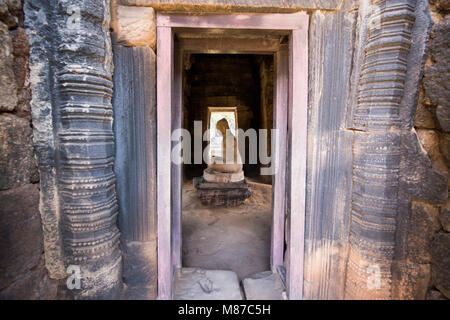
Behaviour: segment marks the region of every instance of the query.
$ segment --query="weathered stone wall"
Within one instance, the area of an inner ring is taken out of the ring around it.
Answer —
[[[421,86],[419,101],[414,124],[422,147],[426,151],[434,169],[448,177],[450,172],[450,95],[449,91],[450,57],[450,0],[430,0],[430,11],[433,23],[428,55]],[[450,201],[448,199],[446,204],[437,205],[425,202],[415,202],[413,206],[409,237],[410,259],[421,265],[416,274],[412,274],[410,278],[416,278],[415,283],[409,283],[410,287],[406,289],[403,298],[424,299],[450,299]]]
[[[52,299],[56,297],[57,291],[57,282],[48,278],[44,263],[44,251],[41,220],[39,212],[39,176],[33,150],[30,105],[29,70],[29,52],[28,39],[23,26],[23,19],[22,0],[0,0],[0,7],[0,299]]]
[[[122,80],[129,99],[126,105],[115,104],[114,108],[132,106],[143,97],[148,100],[136,107],[135,116],[147,108],[154,111],[155,33],[155,10],[178,12],[290,12],[311,8],[310,55],[307,203],[305,239],[305,297],[309,299],[372,298],[393,298],[408,299],[449,297],[449,203],[445,204],[446,176],[449,172],[448,75],[448,0],[431,1],[434,27],[415,125],[417,134],[412,125],[429,26],[428,1],[410,0],[386,1],[301,0],[261,2],[241,0],[229,5],[223,0],[116,0],[112,8],[114,35],[118,51],[123,50],[124,65],[117,64],[116,75],[125,75],[114,79],[115,93]],[[35,146],[38,155],[41,187],[40,208],[45,227],[44,241],[47,269],[54,278],[64,278],[66,264],[83,262],[88,279],[80,292],[80,297],[109,297],[121,290],[121,262],[115,218],[117,211],[114,178],[129,179],[116,165],[113,173],[112,107],[110,103],[112,67],[108,28],[109,18],[108,1],[50,1],[28,0],[27,13],[31,50],[32,106]],[[32,150],[27,72],[27,50],[20,39],[24,37],[20,2],[0,0],[0,186],[2,247],[0,285],[1,294],[6,297],[53,297],[57,286],[47,278],[42,261],[43,244],[38,229],[36,171]],[[154,164],[145,173],[147,185],[140,184],[124,197],[119,194],[122,182],[118,181],[120,214],[135,215],[130,221],[148,217],[143,214],[148,208],[151,218],[128,229],[122,220],[122,248],[125,259],[124,278],[129,297],[154,298],[156,284],[154,198],[142,196],[155,185]],[[373,292],[367,289],[367,267],[381,264],[382,288]],[[135,130],[131,147],[155,137],[145,136],[145,130]],[[368,26],[368,17],[380,18],[381,27]],[[122,206],[128,196],[140,212]],[[78,19],[68,7],[77,4],[81,14]],[[146,164],[146,158],[131,158],[136,166]],[[128,65],[140,71],[127,78]],[[143,88],[148,74],[152,74],[149,87]],[[377,4],[383,10],[380,15],[373,10]],[[147,121],[140,116],[136,127]]]

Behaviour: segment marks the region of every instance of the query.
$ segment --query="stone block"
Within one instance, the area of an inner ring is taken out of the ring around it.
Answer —
[[[425,98],[430,101],[430,103],[437,106],[441,104],[441,108],[448,108],[449,104],[449,100],[445,100],[450,98],[450,94],[447,89],[446,84],[448,80],[447,75],[450,71],[450,66],[442,63],[435,63],[425,69],[425,72],[423,85],[425,89]],[[444,112],[439,111],[443,116]]]
[[[125,284],[122,298],[126,300],[155,300],[156,298],[156,286],[148,287],[127,287]]]
[[[450,9],[450,0],[430,0],[430,4],[432,4],[436,6],[438,10],[443,11],[449,11]]]
[[[20,13],[18,12],[18,4],[21,8],[21,5],[20,0],[0,0],[0,21],[4,22],[8,27],[13,27],[17,26],[18,22],[18,19],[14,14]]]
[[[13,47],[13,51],[15,56],[28,56],[29,54],[29,49],[28,36],[27,38],[26,32],[24,28],[20,27],[16,29],[11,31],[10,33]]]
[[[117,21],[116,23],[117,43],[127,46],[149,46],[154,50],[156,46],[156,26],[154,9],[149,7],[140,7],[118,6],[117,11]]]
[[[43,252],[42,232],[39,208],[39,191],[37,185],[29,184],[14,189],[10,189],[6,191],[0,191],[0,289],[4,288],[20,277],[38,264]]]
[[[151,6],[159,10],[181,12],[190,12],[194,13],[205,12],[266,12],[276,12],[297,11],[303,9],[313,8],[318,9],[337,9],[343,7],[350,7],[353,0],[308,0],[273,0],[269,1],[251,0],[235,0],[231,1],[217,0],[118,0],[121,4],[147,6]]]
[[[450,71],[450,16],[447,16],[436,24],[433,29],[432,43],[430,47],[431,56],[434,63],[425,69],[424,78],[425,98],[431,102],[432,104],[437,106],[436,115],[440,126],[444,131],[449,132],[450,130],[450,92],[447,87],[448,81],[448,75]]]
[[[432,42],[430,48],[430,50],[433,60],[439,63],[449,62],[450,58],[449,50],[450,48],[450,39],[449,35],[450,29],[450,16],[446,16],[445,18],[441,20],[433,27]]]
[[[3,1],[7,4],[9,11],[14,12],[15,12],[22,9],[22,0],[5,0]]]
[[[445,160],[440,151],[440,147],[439,136],[438,132],[434,130],[421,129],[417,129],[417,133],[420,143],[426,151],[431,161],[433,169],[434,168],[440,172],[448,175],[448,168],[445,162]]]
[[[10,32],[12,40],[14,55],[13,71],[15,75],[17,88],[17,92],[18,104],[16,108],[16,115],[29,119],[31,118],[30,109],[30,105],[31,95],[29,85],[29,49],[28,38],[24,28],[18,28]]]
[[[437,207],[425,203],[413,202],[412,207],[412,211],[409,228],[408,239],[408,258],[415,263],[430,263],[431,259],[430,250],[430,243],[435,233],[440,230],[440,225],[438,219],[439,212]]]
[[[403,300],[422,300],[426,299],[427,291],[431,276],[430,273],[430,264],[421,264],[399,263],[394,263],[392,268],[393,272],[393,298]]]
[[[423,150],[419,143],[418,138],[415,132],[406,133],[401,136],[401,142],[402,150],[400,168],[402,174],[399,177],[400,189],[408,193],[412,199],[423,200],[435,204],[441,204],[446,203],[448,196],[448,180],[446,175],[433,167],[428,155]]]
[[[436,116],[438,120],[440,127],[446,132],[450,132],[450,105],[445,106],[439,105],[436,109]]]
[[[16,78],[16,82],[19,89],[23,87],[25,83],[28,73],[28,63],[29,49],[28,38],[26,34],[25,29],[21,28],[17,28],[16,30],[11,31],[12,46],[13,50],[14,58],[14,63],[13,68]]]
[[[237,275],[235,272],[226,270],[208,270],[197,268],[179,268],[175,274],[174,289],[174,296],[175,300],[243,300]]]
[[[117,44],[114,48],[114,96],[113,100],[114,114],[115,153],[114,170],[117,179],[116,187],[120,209],[119,218],[119,227],[122,234],[122,239],[138,241],[150,241],[156,238],[156,181],[156,82],[156,55],[150,47],[125,47]],[[137,157],[136,150],[140,150]]]
[[[450,299],[450,234],[448,233],[440,232],[435,235],[431,243],[431,267],[432,281],[435,287],[445,296]]]
[[[447,166],[450,167],[450,133],[444,133],[440,135],[440,150],[445,159]]]
[[[422,103],[419,103],[417,107],[417,108],[414,121],[414,125],[416,128],[433,129],[435,128],[435,124],[432,112]],[[421,101],[420,97],[418,101]]]
[[[283,292],[285,289],[281,280],[278,274],[270,271],[266,271],[250,276],[252,277],[245,278],[242,282],[244,289],[246,300],[283,300]]]
[[[203,205],[212,206],[224,206],[228,207],[235,206],[242,204],[245,200],[251,196],[251,190],[250,192],[246,179],[240,182],[218,183],[208,182],[202,178],[200,182],[195,185],[199,197]]]
[[[128,288],[133,288],[154,287],[156,296],[157,270],[157,264],[156,241],[141,242],[139,241],[132,241],[122,240],[122,249],[124,265],[123,270],[123,276],[124,282]]]
[[[25,118],[31,120],[31,109],[30,105],[31,99],[31,92],[29,87],[27,83],[27,86],[19,89],[17,94],[18,100],[18,104],[16,108],[16,114],[20,117]],[[21,63],[23,62],[17,62],[21,60],[25,60],[25,58],[19,57],[20,58],[15,59],[15,63],[16,63],[21,66],[19,68],[26,65]],[[35,180],[32,181],[36,182],[34,181],[39,181],[39,179]],[[26,66],[28,66],[28,62],[27,61]]]
[[[427,300],[446,300],[448,299],[437,290],[433,289],[430,289],[427,293],[426,301]]]
[[[32,130],[30,123],[27,119],[20,118],[12,114],[0,114],[0,190],[3,190],[19,186],[30,182],[31,177],[36,174],[37,168],[33,154],[32,135]]]
[[[0,111],[13,111],[17,103],[17,94],[16,83],[13,68],[13,47],[8,28],[9,27],[0,21]]]
[[[0,292],[0,299],[9,300],[51,300],[57,298],[58,288],[58,282],[49,278],[42,262],[39,267],[32,270],[25,274],[10,286]]]
[[[450,232],[450,200],[448,200],[446,206],[442,208],[439,216],[439,220],[442,226],[445,231]]]
[[[310,16],[309,67],[309,95],[307,171],[307,195],[308,211],[316,214],[307,214],[305,218],[305,240],[309,245],[305,246],[305,259],[314,261],[305,272],[305,291],[304,295],[306,299],[342,299],[344,295],[345,277],[329,277],[328,274],[343,274],[346,267],[346,260],[339,257],[347,256],[348,248],[348,234],[351,210],[352,170],[352,144],[354,131],[343,129],[352,127],[346,125],[346,120],[352,118],[348,111],[349,100],[352,96],[352,73],[355,67],[354,62],[357,54],[354,50],[355,34],[350,30],[357,30],[355,12],[335,12],[330,14],[320,11],[315,11]],[[306,282],[311,285],[307,288]]]
[[[417,129],[417,133],[420,143],[424,148],[432,160],[436,153],[439,153],[439,143],[438,139],[439,139],[437,132],[434,130],[421,129]]]
[[[138,241],[129,241],[122,239],[123,271],[123,277],[124,285],[123,298],[130,300],[147,300],[156,299],[157,295],[157,249],[156,241],[148,241],[144,242]]]
[[[244,174],[242,170],[242,165],[240,165],[241,167],[240,171],[236,172],[223,172],[225,171],[218,172],[214,170],[215,166],[217,166],[220,168],[227,165],[227,164],[214,164],[209,166],[211,166],[211,167],[204,170],[203,177],[207,182],[218,183],[222,183],[239,182],[244,180]],[[239,166],[236,164],[229,164],[231,167],[235,166]]]

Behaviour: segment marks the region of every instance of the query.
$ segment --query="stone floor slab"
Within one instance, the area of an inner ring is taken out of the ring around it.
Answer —
[[[176,300],[241,300],[243,299],[239,285],[238,275],[233,271],[221,270],[209,270],[197,268],[183,268],[177,270],[175,279],[174,298]]]
[[[243,280],[243,285],[245,293],[246,300],[283,300],[283,294],[284,288],[281,280],[277,273],[273,273],[270,271],[264,271],[266,272],[257,273],[250,277]]]

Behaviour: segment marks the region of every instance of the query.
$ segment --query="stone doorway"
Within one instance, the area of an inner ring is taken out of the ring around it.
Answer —
[[[204,162],[193,164],[192,157],[183,164],[182,205],[182,268],[195,268],[215,270],[216,274],[235,274],[243,289],[242,296],[248,299],[263,298],[248,291],[248,286],[253,284],[249,277],[255,278],[265,271],[264,289],[255,291],[273,299],[282,299],[282,285],[278,273],[271,273],[270,255],[272,212],[272,176],[261,170],[261,166],[265,166],[268,172],[271,163],[262,164],[270,154],[271,145],[270,140],[273,127],[274,74],[273,55],[237,54],[186,54],[183,59],[183,128],[194,137],[195,125],[201,124],[203,137],[209,138],[202,147],[209,145],[208,161],[222,157],[223,136],[216,128],[218,121],[225,118],[233,136],[245,139],[244,151],[241,155],[243,164],[242,169],[236,164],[234,169],[239,171],[228,175],[244,182],[240,184],[225,181],[226,173],[217,173]],[[175,298],[191,297],[193,288],[198,290],[198,285],[183,287],[184,292],[180,292],[179,280],[175,280]],[[239,296],[239,285],[234,285],[235,292],[229,292],[227,296]],[[212,285],[219,288],[223,285],[218,277]],[[182,277],[199,277],[198,273],[189,272]],[[249,137],[239,136],[238,129],[248,133]],[[260,157],[249,153],[252,142],[252,152],[264,155]],[[205,292],[198,292],[204,297],[209,297]],[[213,180],[213,182],[200,182],[204,179]],[[272,282],[267,280],[267,276],[273,277]],[[194,152],[190,147],[190,155]]]
[[[271,214],[270,273],[285,275],[287,297],[291,299],[301,299],[303,284],[304,201],[290,202],[290,190],[295,189],[298,198],[303,199],[305,194],[306,146],[307,67],[307,14],[285,15],[270,14],[258,15],[235,15],[187,16],[158,14],[157,19],[157,156],[158,271],[158,295],[160,299],[174,298],[174,280],[187,286],[204,281],[192,270],[182,269],[182,214],[183,170],[182,165],[171,162],[171,148],[181,142],[172,136],[173,131],[183,128],[185,98],[183,92],[184,81],[182,75],[186,54],[264,54],[273,56],[276,82],[275,86],[273,127],[280,131],[274,144],[276,148],[274,161],[278,167],[273,178],[273,197]],[[186,272],[191,275],[189,280],[183,276]]]

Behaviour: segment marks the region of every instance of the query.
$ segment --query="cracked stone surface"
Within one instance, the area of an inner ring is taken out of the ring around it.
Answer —
[[[199,268],[182,268],[177,271],[175,279],[174,296],[174,300],[243,300],[237,275],[235,272],[226,270],[207,270]]]
[[[273,273],[270,271],[266,271],[264,272],[258,273],[250,277],[243,280],[243,285],[245,293],[246,300],[283,300],[283,294],[284,288],[281,280],[277,273]]]

